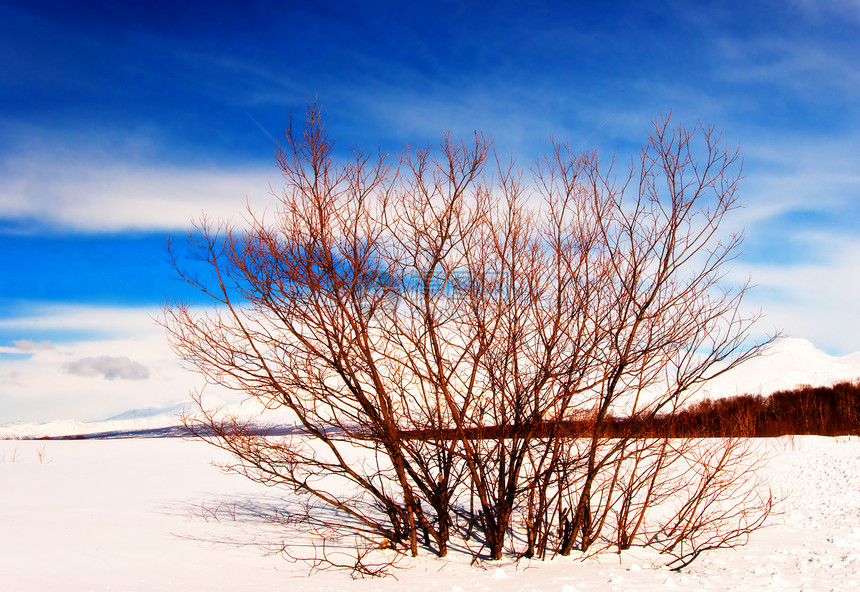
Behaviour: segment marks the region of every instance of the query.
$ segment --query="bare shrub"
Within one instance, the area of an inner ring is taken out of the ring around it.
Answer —
[[[189,511],[188,514],[189,518],[197,517],[201,518],[208,523],[213,520],[218,523],[221,523],[221,518],[226,517],[235,522],[237,520],[236,511],[236,503],[222,501],[215,505],[207,504],[203,499],[199,507]]]
[[[369,553],[382,541],[392,549],[416,555],[421,547],[443,557],[453,542],[477,557],[500,559],[506,552],[536,557],[651,543],[683,563],[690,555],[686,542],[705,532],[725,532],[714,500],[728,499],[727,520],[747,504],[719,475],[741,480],[746,452],[727,439],[710,453],[651,434],[648,427],[672,420],[684,399],[712,377],[758,354],[763,346],[746,343],[753,319],[738,312],[746,287],[724,285],[725,266],[736,255],[742,236],[719,231],[724,216],[735,207],[739,169],[736,152],[723,150],[713,130],[674,128],[661,119],[628,174],[618,177],[592,153],[576,154],[560,143],[527,171],[499,157],[482,135],[463,142],[445,136],[438,151],[408,149],[398,158],[357,152],[337,161],[317,110],[310,108],[304,129],[287,129],[285,149],[277,155],[286,186],[270,219],[249,211],[245,230],[203,219],[189,238],[197,258],[208,266],[209,276],[182,275],[215,305],[201,313],[183,303],[164,308],[164,319],[174,350],[209,382],[292,412],[304,435],[271,438],[247,422],[203,406],[185,422],[191,432],[236,456],[229,468],[265,485],[285,486],[317,510],[295,518],[318,532],[350,532]],[[680,503],[676,516],[656,532],[645,518],[652,508]],[[731,531],[692,545],[694,550],[736,542]],[[739,530],[756,527],[768,507],[754,504]],[[690,494],[685,466],[705,480]],[[312,562],[329,557],[328,547],[315,550]],[[353,565],[369,565],[362,550]]]
[[[7,463],[5,462],[15,463],[19,461],[18,453],[19,451],[17,446],[12,449],[11,453],[7,456],[6,452],[0,452],[0,463]]]
[[[36,449],[36,453],[40,464],[49,464],[52,460],[48,458],[46,445],[42,444],[39,448]]]

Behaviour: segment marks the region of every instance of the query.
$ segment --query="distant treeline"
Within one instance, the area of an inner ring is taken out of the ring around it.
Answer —
[[[768,396],[756,395],[744,395],[698,401],[674,414],[644,418],[604,417],[598,426],[593,419],[570,420],[558,423],[541,423],[536,430],[530,432],[532,436],[590,437],[595,434],[607,438],[624,437],[776,437],[786,435],[818,435],[831,436],[860,434],[860,382],[845,382],[829,387],[800,386],[792,390],[779,391]],[[466,436],[481,439],[515,438],[523,435],[523,429],[512,426],[483,426],[479,428],[465,428]],[[457,431],[452,429],[427,429],[404,432],[405,436],[422,439],[451,439],[459,437]]]
[[[680,436],[693,435],[719,436],[773,437],[785,435],[819,435],[830,436],[860,434],[860,381],[840,383],[830,387],[801,386],[791,390],[779,391],[765,397],[760,395],[745,395],[716,399],[704,399],[683,410],[666,426],[672,434]]]
[[[715,399],[704,399],[688,406],[671,416],[660,416],[646,420],[631,418],[614,418],[603,431],[606,436],[634,433],[646,437],[670,436],[675,437],[775,437],[787,435],[813,435],[832,436],[860,434],[860,381],[840,383],[829,387],[800,386],[794,389],[779,391],[767,396],[748,394]],[[571,425],[569,431],[575,433],[575,426]]]

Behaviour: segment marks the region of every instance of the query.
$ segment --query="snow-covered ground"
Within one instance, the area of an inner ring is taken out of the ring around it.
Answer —
[[[67,441],[0,441],[0,589],[13,591],[154,590],[255,590],[460,591],[587,592],[591,591],[722,590],[852,591],[860,589],[860,439],[801,437],[759,442],[775,449],[765,473],[774,491],[784,498],[768,527],[755,533],[746,548],[709,552],[680,574],[655,566],[653,556],[639,551],[584,561],[567,558],[546,563],[507,561],[470,567],[466,559],[455,554],[445,559],[421,557],[407,569],[396,571],[396,579],[353,581],[345,571],[321,571],[309,576],[307,566],[290,563],[266,550],[282,541],[284,529],[266,520],[267,515],[290,504],[290,493],[257,485],[235,475],[225,475],[209,463],[224,456],[209,445],[174,438]]]

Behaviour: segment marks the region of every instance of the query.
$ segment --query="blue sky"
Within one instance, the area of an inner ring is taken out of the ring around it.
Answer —
[[[550,136],[626,161],[647,137],[650,120],[671,112],[675,122],[713,124],[744,157],[743,209],[731,222],[746,229],[746,250],[731,272],[759,284],[748,303],[767,315],[763,328],[779,328],[836,355],[860,350],[860,233],[860,1],[842,1],[572,3],[372,2],[203,3],[44,2],[0,2],[0,423],[16,419],[97,418],[135,406],[164,405],[182,398],[192,381],[174,365],[151,318],[168,298],[190,295],[172,276],[165,247],[168,236],[181,237],[196,215],[235,216],[247,202],[262,208],[271,203],[267,185],[279,183],[272,152],[291,116],[300,118],[308,101],[317,100],[342,151],[354,144],[387,150],[438,142],[443,129],[462,136],[480,129],[526,164],[548,147]],[[122,362],[148,372],[115,372]]]

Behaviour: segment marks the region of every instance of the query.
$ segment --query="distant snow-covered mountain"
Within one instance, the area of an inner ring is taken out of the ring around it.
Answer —
[[[129,410],[106,419],[107,422],[113,421],[136,420],[161,416],[168,416],[175,422],[180,415],[185,411],[189,409],[190,405],[184,402],[167,407],[148,407]]]
[[[187,412],[192,414],[196,406],[191,400],[164,407],[150,407],[133,409],[102,420],[93,421],[61,420],[44,423],[20,423],[0,426],[0,439],[63,438],[85,435],[90,436],[108,434],[112,437],[129,437],[136,433],[153,437],[165,435],[181,435],[185,433],[182,427],[182,416]],[[242,418],[249,419],[264,429],[273,426],[292,426],[295,422],[295,417],[285,409],[268,411],[260,404],[254,401],[249,401],[227,405],[224,401],[215,396],[207,396],[206,401],[207,409],[217,409],[220,414],[234,414]]]
[[[32,422],[0,426],[0,439],[59,437],[94,434],[109,432],[117,433],[150,431],[165,429],[181,425],[180,416],[187,406],[184,402],[169,407],[137,409],[127,411],[104,420],[93,421],[59,420],[46,423],[36,423]]]
[[[700,395],[716,398],[744,394],[760,394],[766,396],[776,391],[791,389],[801,385],[820,386],[828,386],[845,381],[854,381],[860,379],[860,352],[840,357],[832,356],[818,349],[809,341],[799,338],[784,338],[775,342],[764,355],[749,361],[737,368],[709,382],[702,390]]]

